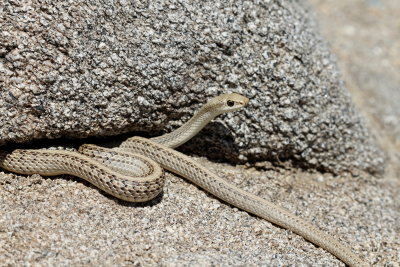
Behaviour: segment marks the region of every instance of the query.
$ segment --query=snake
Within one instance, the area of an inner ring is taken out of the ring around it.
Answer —
[[[189,140],[201,130],[212,120],[220,114],[238,110],[248,105],[250,99],[237,93],[229,93],[214,97],[205,104],[184,124],[172,132],[152,138],[146,138],[137,136],[129,138],[114,148],[106,148],[90,144],[84,144],[79,147],[78,152],[62,150],[36,149],[26,149],[0,150],[0,167],[12,172],[29,175],[38,174],[45,176],[53,176],[63,174],[73,175],[86,180],[100,189],[117,198],[131,202],[144,202],[152,199],[159,195],[163,188],[165,181],[165,170],[169,171],[185,178],[223,201],[295,233],[332,254],[350,267],[370,266],[338,240],[297,216],[267,200],[243,190],[216,175],[188,156],[174,149]]]

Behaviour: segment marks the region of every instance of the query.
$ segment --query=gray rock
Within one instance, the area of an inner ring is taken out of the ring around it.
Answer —
[[[225,115],[209,125],[205,131],[183,148],[186,152],[195,151],[200,154],[242,162],[259,160],[292,161],[300,166],[335,172],[346,170],[361,169],[374,173],[382,171],[383,156],[354,108],[350,98],[340,79],[335,62],[317,30],[308,8],[301,3],[282,1],[184,1],[115,2],[103,1],[78,2],[62,1],[30,1],[22,3],[6,0],[0,10],[0,144],[29,141],[45,138],[81,138],[93,136],[105,136],[137,131],[153,135],[172,130],[187,120],[199,106],[211,97],[224,92],[239,92],[251,98],[251,105],[244,111]]]

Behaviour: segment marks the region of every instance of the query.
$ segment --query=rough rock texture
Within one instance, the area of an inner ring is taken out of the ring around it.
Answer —
[[[400,173],[400,123],[400,110],[399,106],[400,100],[400,30],[400,16],[400,3],[395,0],[386,1],[374,0],[367,1],[357,0],[351,2],[330,0],[311,0],[319,5],[321,22],[324,34],[332,45],[332,51],[342,59],[347,59],[339,61],[347,86],[354,97],[357,107],[368,119],[369,126],[375,133],[381,146],[389,156],[390,160]],[[340,20],[340,26],[332,27],[336,22]]]
[[[128,204],[105,195],[81,180],[66,176],[46,178],[37,175],[21,176],[0,172],[0,266],[319,266],[345,266],[328,253],[290,232],[227,205],[182,179],[167,173],[166,187],[162,196],[146,204]],[[373,119],[384,122],[384,128],[381,124],[371,123],[372,128],[386,144],[385,151],[392,150],[390,163],[394,171],[377,180],[361,172],[359,177],[334,177],[316,172],[312,174],[302,173],[297,170],[274,167],[264,171],[223,164],[214,164],[205,159],[200,160],[201,164],[245,190],[272,201],[311,222],[349,245],[351,249],[373,266],[398,267],[400,260],[400,151],[398,143],[400,135],[390,124],[397,113],[400,96],[392,88],[400,78],[399,64],[400,49],[393,49],[399,44],[400,38],[396,25],[400,25],[400,1],[330,0],[312,0],[315,4],[326,33],[345,70],[352,70],[344,76],[359,82],[350,86],[361,111],[369,112],[373,110]],[[372,100],[371,95],[387,95],[393,93],[390,101]],[[370,77],[367,84],[357,77]],[[386,51],[379,55],[367,51]],[[349,27],[358,30],[348,31]]]
[[[23,142],[41,138],[80,137],[110,135],[131,131],[147,132],[152,135],[173,129],[188,119],[195,110],[209,98],[222,92],[236,91],[251,98],[251,105],[246,111],[228,115],[222,120],[209,126],[207,132],[185,147],[211,157],[223,157],[243,162],[250,160],[294,161],[300,165],[334,172],[358,168],[373,172],[382,171],[383,158],[354,109],[349,96],[342,84],[330,54],[316,30],[308,9],[296,1],[150,1],[146,2],[126,1],[3,1],[0,11],[0,143]]]
[[[26,177],[0,173],[0,266],[200,266],[345,266],[330,254],[291,232],[225,204],[184,180],[168,173],[163,195],[148,203],[138,204],[123,202],[104,194],[87,183],[71,178],[62,177],[44,178],[37,175]],[[377,179],[366,176],[357,178],[345,177],[333,177],[329,174],[306,174],[291,169],[271,168],[268,172],[223,164],[213,164],[205,160],[199,160],[202,164],[217,174],[247,191],[274,202],[338,238],[372,266],[397,267],[399,262],[400,236],[398,221],[400,214],[400,204],[399,180]]]

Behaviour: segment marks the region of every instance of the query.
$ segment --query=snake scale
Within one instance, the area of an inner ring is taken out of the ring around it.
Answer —
[[[123,142],[119,147],[111,149],[85,144],[79,148],[79,153],[61,150],[39,150],[17,149],[10,151],[0,149],[0,167],[21,174],[37,174],[48,176],[63,174],[70,174],[84,179],[117,198],[132,202],[141,202],[149,200],[157,196],[162,190],[164,183],[164,169],[168,170],[189,180],[210,193],[232,205],[298,234],[318,246],[328,251],[348,265],[356,267],[369,265],[363,261],[348,248],[328,234],[321,231],[307,222],[271,202],[249,193],[231,184],[217,176],[192,159],[174,149],[194,136],[208,123],[219,114],[237,110],[247,105],[249,101],[246,97],[234,93],[217,96],[206,103],[189,121],[173,132],[153,138],[132,137]]]

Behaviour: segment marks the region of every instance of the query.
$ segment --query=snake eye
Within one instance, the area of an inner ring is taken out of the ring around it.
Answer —
[[[227,100],[227,105],[230,107],[234,106],[235,102],[234,104],[234,101],[230,100]]]

